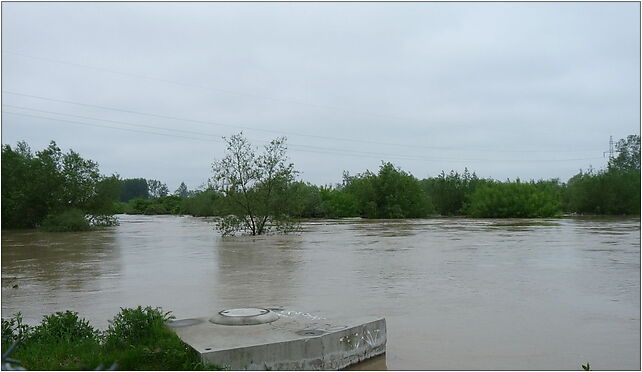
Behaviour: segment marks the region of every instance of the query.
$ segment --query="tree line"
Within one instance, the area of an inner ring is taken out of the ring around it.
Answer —
[[[19,142],[14,150],[8,145],[2,146],[2,228],[22,228],[62,224],[71,212],[75,217],[84,216],[88,226],[111,224],[110,215],[116,213],[143,214],[187,214],[197,216],[219,216],[219,229],[225,234],[241,231],[255,235],[272,230],[289,231],[296,229],[296,220],[303,218],[332,218],[355,217],[384,219],[419,218],[433,216],[508,217],[531,218],[560,216],[564,213],[622,215],[640,215],[640,135],[632,135],[616,143],[617,156],[611,159],[605,169],[581,171],[566,182],[555,179],[524,182],[518,179],[502,181],[479,177],[466,169],[461,173],[452,171],[423,179],[419,179],[389,162],[383,162],[376,173],[368,170],[355,175],[345,172],[340,184],[319,186],[297,180],[293,164],[287,162],[285,138],[274,139],[260,154],[241,133],[227,138],[227,155],[213,164],[213,175],[207,187],[190,191],[183,182],[172,194],[163,182],[143,178],[121,179],[118,175],[106,176],[100,175],[97,164],[72,151],[63,154],[53,141],[46,149],[33,154],[25,142]]]

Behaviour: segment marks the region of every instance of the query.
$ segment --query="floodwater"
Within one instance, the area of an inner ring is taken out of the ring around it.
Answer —
[[[640,219],[588,219],[506,220],[443,219],[385,221],[350,220],[305,222],[300,235],[220,238],[209,219],[167,216],[120,216],[121,226],[97,232],[56,234],[30,231],[2,231],[2,317],[21,311],[28,323],[37,323],[44,314],[71,309],[103,329],[120,308],[141,305],[161,306],[179,318],[206,316],[225,308],[256,306],[286,308],[329,318],[354,315],[384,316],[387,320],[388,340],[386,357],[369,368],[410,369],[553,369],[578,370],[588,361],[593,369],[640,369]]]

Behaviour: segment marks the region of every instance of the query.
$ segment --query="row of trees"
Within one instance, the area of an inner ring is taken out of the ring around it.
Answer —
[[[640,214],[640,147],[639,136],[631,136],[617,143],[618,156],[610,161],[607,168],[598,172],[591,170],[579,173],[564,184],[557,179],[523,182],[519,180],[502,182],[490,179],[483,179],[465,169],[463,173],[454,172],[420,180],[389,163],[383,163],[377,173],[368,171],[353,176],[345,172],[341,184],[334,186],[318,186],[294,180],[295,172],[286,159],[284,139],[278,139],[267,146],[264,154],[258,155],[241,134],[228,139],[228,156],[214,164],[215,178],[206,191],[187,192],[188,196],[179,200],[178,196],[157,199],[158,205],[148,204],[144,213],[152,214],[161,209],[182,214],[223,216],[220,227],[224,234],[242,231],[260,235],[268,227],[279,229],[291,228],[291,218],[330,218],[353,217],[376,218],[418,218],[434,215],[451,216],[455,215],[477,217],[553,217],[565,212],[583,214]]]
[[[640,214],[640,136],[630,136],[617,143],[617,157],[611,159],[606,169],[581,171],[564,184],[557,179],[525,182],[483,179],[465,169],[463,173],[452,172],[420,180],[390,163],[383,162],[377,173],[368,171],[355,175],[344,173],[342,183],[334,186],[318,186],[294,180],[297,173],[287,160],[285,138],[274,139],[260,155],[241,133],[227,139],[227,156],[213,164],[214,176],[206,190],[189,190],[183,182],[171,196],[166,185],[159,181],[140,178],[122,180],[117,176],[106,177],[99,174],[96,162],[83,159],[73,151],[63,154],[53,141],[48,148],[33,155],[25,143],[18,143],[16,149],[4,145],[2,151],[2,227],[32,227],[42,225],[47,217],[69,210],[80,211],[91,218],[112,213],[153,214],[189,214],[197,216],[220,216],[218,227],[225,235],[240,231],[255,235],[271,231],[290,231],[297,228],[296,218],[330,218],[353,217],[376,218],[419,218],[434,215],[450,216],[463,215],[474,217],[551,217],[566,212],[584,214]]]

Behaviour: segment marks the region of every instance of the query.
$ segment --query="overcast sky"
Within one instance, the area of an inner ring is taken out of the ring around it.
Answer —
[[[640,3],[70,3],[2,3],[2,144],[14,144],[23,139],[36,151],[54,139],[65,152],[70,148],[99,163],[101,172],[128,178],[141,177],[162,180],[173,191],[182,180],[192,189],[204,184],[211,175],[211,162],[225,154],[221,138],[242,131],[258,146],[279,135],[288,137],[289,154],[302,179],[317,184],[339,183],[344,169],[353,174],[377,169],[384,159],[421,178],[467,167],[482,177],[535,179],[559,177],[563,182],[582,169],[604,167],[611,134],[616,140],[640,132]]]

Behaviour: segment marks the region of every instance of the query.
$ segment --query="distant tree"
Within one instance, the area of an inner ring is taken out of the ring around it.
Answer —
[[[89,200],[87,209],[90,214],[97,215],[107,215],[113,213],[114,207],[114,202],[119,200],[122,188],[122,181],[117,174],[109,177],[102,177],[95,187],[95,192]]]
[[[122,182],[122,188],[120,200],[123,202],[127,202],[135,198],[140,198],[149,199],[149,190],[147,182],[144,178],[136,178],[134,179],[124,179]]]
[[[552,217],[561,214],[559,202],[554,196],[534,183],[523,183],[518,180],[515,182],[490,182],[480,186],[476,190],[470,197],[470,203],[467,207],[468,214],[473,217],[492,218],[529,218]]]
[[[61,187],[64,208],[78,208],[83,209],[95,195],[95,187],[101,179],[97,163],[91,160],[84,159],[77,153],[71,150],[62,156],[61,167],[61,173],[63,180]]]
[[[169,190],[166,184],[159,182],[161,181],[151,179],[147,181],[148,188],[149,194],[149,196],[154,199],[167,196],[169,194]]]
[[[425,217],[434,211],[434,209],[430,200],[421,186],[418,180],[413,176],[397,168],[392,164],[388,162],[382,164],[375,180],[374,186],[376,195],[377,213],[377,218],[414,218]]]
[[[424,189],[430,197],[432,202],[435,206],[436,212],[442,215],[463,215],[465,207],[469,200],[470,195],[475,191],[477,187],[488,182],[487,180],[479,179],[474,172],[471,174],[466,167],[461,175],[453,170],[448,175],[443,171],[436,177],[424,179],[421,182]]]
[[[368,170],[364,172],[351,177],[347,172],[344,172],[343,186],[342,190],[353,196],[353,198],[356,202],[358,212],[361,217],[370,218],[378,218],[377,201],[376,203],[377,196],[375,188],[376,175]]]
[[[211,185],[224,196],[220,204],[222,217],[218,224],[218,229],[225,235],[233,234],[240,231],[255,235],[260,235],[273,230],[279,232],[289,232],[296,228],[297,224],[292,221],[292,217],[295,213],[289,193],[290,187],[296,173],[293,164],[287,162],[285,138],[278,138],[272,141],[266,146],[262,154],[257,154],[256,150],[241,133],[225,138],[227,145],[227,152],[224,158],[213,163],[212,167],[214,174]]]
[[[630,135],[625,139],[620,139],[616,145],[617,156],[609,160],[609,168],[614,168],[620,170],[640,170],[640,135]]]
[[[181,183],[174,193],[174,195],[176,195],[182,198],[187,198],[189,195],[189,191],[187,187],[184,182],[181,182]]]
[[[434,212],[434,208],[428,196],[418,180],[413,176],[396,167],[388,162],[383,162],[377,175],[369,171],[353,176],[344,173],[343,191],[351,195],[351,198],[334,195],[342,200],[340,204],[344,206],[343,213],[353,214],[351,204],[356,202],[357,209],[362,217],[371,218],[411,218],[424,217]]]
[[[212,216],[216,215],[216,204],[222,197],[220,193],[210,189],[205,189],[207,190],[193,192],[190,196],[182,201],[181,206],[182,213],[189,214],[195,216]]]

